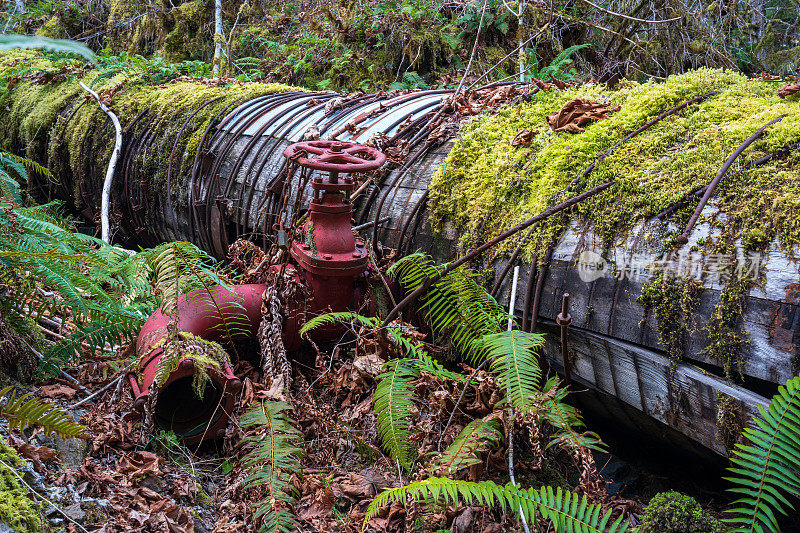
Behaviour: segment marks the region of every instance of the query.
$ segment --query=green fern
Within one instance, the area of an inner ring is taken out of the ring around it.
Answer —
[[[17,397],[15,388],[11,385],[0,390],[0,415],[8,420],[10,431],[17,428],[21,431],[31,425],[38,425],[42,427],[47,435],[55,433],[65,438],[72,437],[85,438],[87,429],[74,421],[69,413],[57,406],[43,402],[27,393]]]
[[[583,446],[602,450],[602,444],[596,434],[584,430],[585,426],[577,411],[563,401],[567,394],[566,390],[558,389],[556,380],[549,381],[544,390],[551,393],[543,393],[539,386],[541,375],[537,353],[543,345],[543,336],[515,330],[503,331],[508,316],[491,296],[476,283],[468,271],[442,277],[420,299],[420,306],[423,316],[437,334],[447,336],[455,348],[473,361],[487,360],[501,385],[509,394],[513,406],[521,413],[542,410],[546,419],[557,429],[550,445],[558,444],[572,448]],[[437,268],[428,257],[420,254],[413,254],[395,263],[388,273],[407,292],[413,291],[436,273]]]
[[[587,498],[558,488],[554,491],[552,487],[546,485],[540,489],[520,489],[512,485],[500,486],[490,481],[472,482],[433,477],[401,487],[387,490],[376,496],[367,509],[365,516],[365,524],[377,515],[380,508],[394,502],[399,502],[404,505],[411,499],[431,504],[450,504],[461,502],[471,505],[479,505],[499,507],[504,511],[515,513],[519,508],[529,523],[535,524],[540,517],[550,522],[557,533],[624,533],[628,528],[628,523],[621,516],[614,520],[611,511],[603,512],[601,506],[589,504]]]
[[[364,316],[357,313],[356,312],[332,312],[316,316],[307,321],[300,329],[300,335],[305,336],[311,331],[320,327],[332,325],[339,323],[356,323],[369,328],[376,328],[380,323],[377,318]]]
[[[265,495],[256,506],[254,517],[262,522],[260,531],[283,532],[297,531],[297,523],[288,509],[296,500],[295,492],[289,483],[291,475],[300,473],[299,459],[303,451],[297,446],[302,440],[302,433],[293,427],[286,413],[292,407],[282,402],[262,402],[254,405],[245,412],[241,419],[242,426],[247,432],[241,443],[245,454],[242,463],[249,473],[240,485],[245,489],[256,489]]]
[[[24,163],[30,161],[23,158],[19,158],[7,152],[0,151],[0,195],[19,203],[23,203],[20,182],[28,182],[28,174]],[[13,170],[15,177],[8,170]]]
[[[417,300],[423,318],[438,336],[446,338],[455,350],[474,360],[481,357],[475,351],[474,341],[484,335],[502,331],[502,325],[509,317],[489,294],[475,283],[473,274],[463,266],[438,280]],[[439,267],[435,266],[430,258],[421,254],[412,254],[397,261],[387,272],[390,277],[399,283],[405,292],[410,293],[421,286],[438,272]]]
[[[380,318],[366,317],[353,312],[335,312],[314,317],[301,327],[300,334],[304,335],[316,328],[341,322],[357,323],[377,333],[384,332],[397,348],[402,358],[390,360],[383,367],[384,372],[376,378],[378,383],[373,397],[379,435],[385,450],[405,469],[410,469],[411,463],[412,447],[409,441],[410,431],[409,417],[411,412],[414,389],[410,382],[418,377],[421,372],[426,372],[442,380],[452,379],[461,382],[467,381],[462,375],[449,371],[434,359],[419,345],[408,338],[401,328],[392,326],[381,328]]]
[[[65,363],[70,361],[77,354],[81,352],[83,346],[87,346],[91,349],[101,348],[106,345],[111,346],[121,345],[134,340],[146,319],[146,315],[143,308],[135,312],[130,309],[124,309],[117,313],[110,313],[106,315],[100,315],[97,319],[84,323],[78,324],[75,330],[47,350],[48,358],[53,361]]]
[[[410,434],[410,424],[409,420],[412,409],[412,401],[414,389],[410,382],[420,375],[413,360],[404,358],[391,360],[384,365],[385,372],[377,377],[378,383],[374,393],[374,402],[378,432],[384,446],[389,452],[392,458],[405,468],[410,469],[412,444],[409,440]]]
[[[734,528],[731,532],[779,532],[778,518],[779,514],[787,515],[787,509],[795,508],[786,495],[796,496],[800,491],[800,375],[781,386],[767,408],[759,406],[760,417],[755,419],[756,427],[746,428],[743,434],[745,444],[737,444],[732,457],[733,466],[728,469],[735,475],[727,479],[736,485],[729,491],[742,495],[727,512],[738,516],[726,519]]]
[[[14,290],[14,297],[0,301],[0,307],[11,323],[19,324],[25,316],[72,315],[75,328],[67,337],[45,351],[48,361],[53,364],[66,362],[81,354],[84,348],[95,349],[108,345],[113,346],[132,340],[144,320],[160,303],[173,309],[179,296],[194,289],[200,290],[189,295],[200,304],[216,305],[221,317],[222,337],[234,337],[249,331],[249,320],[237,299],[226,299],[226,304],[218,304],[219,296],[229,290],[217,272],[214,260],[192,244],[179,242],[165,244],[135,253],[105,243],[76,231],[72,222],[61,214],[61,204],[55,202],[39,206],[22,207],[0,196],[0,226],[15,230],[0,232],[0,272],[4,283]],[[39,288],[54,289],[58,295],[51,296]]]
[[[523,412],[527,412],[533,408],[540,393],[539,382],[541,375],[537,354],[545,342],[543,335],[530,333],[518,330],[513,330],[485,335],[473,342],[475,353],[484,353],[497,377],[502,388],[508,391],[514,407]]]
[[[545,418],[555,430],[547,447],[557,445],[572,449],[587,448],[604,451],[605,445],[596,433],[585,430],[585,423],[577,409],[565,401],[568,394],[567,390],[559,387],[558,378],[553,377],[546,382],[543,388],[544,394],[542,395],[543,405],[541,411]]]
[[[314,317],[305,323],[300,330],[300,336],[306,335],[311,331],[319,327],[334,324],[338,322],[356,323],[376,331],[383,331],[400,351],[402,355],[416,359],[414,363],[421,372],[425,372],[441,380],[452,380],[465,383],[466,379],[463,375],[448,370],[426,352],[424,348],[409,338],[402,328],[391,325],[381,329],[381,319],[373,317],[367,317],[354,312],[332,312]]]
[[[501,423],[496,419],[486,421],[482,420],[475,420],[466,425],[453,442],[442,454],[429,464],[426,470],[430,472],[438,472],[448,476],[456,474],[459,470],[481,462],[479,454],[496,447],[502,436],[500,429]]]
[[[224,303],[219,297],[232,292],[225,279],[219,276],[211,257],[191,243],[185,242],[171,242],[159,246],[148,252],[145,257],[150,260],[154,274],[154,290],[161,303],[161,310],[164,314],[171,315],[176,314],[179,298],[186,294],[186,302],[199,307],[211,306],[216,308],[219,320],[211,329],[220,330],[220,336],[231,341],[240,338],[249,336],[250,321],[245,308],[238,298],[226,299]]]

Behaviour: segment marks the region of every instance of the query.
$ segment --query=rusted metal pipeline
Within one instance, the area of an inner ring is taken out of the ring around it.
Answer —
[[[169,334],[169,327],[173,322],[179,332],[187,332],[210,341],[233,342],[256,336],[261,318],[262,297],[267,285],[254,284],[196,290],[179,297],[174,314],[164,314],[160,309],[152,314],[141,329],[137,342],[137,354],[139,361],[136,372],[128,375],[133,390],[134,404],[137,409],[144,409],[164,353],[164,346]],[[195,444],[207,438],[215,438],[224,431],[234,406],[235,398],[242,385],[227,363],[222,365],[222,372],[209,367],[208,372],[211,382],[199,399],[192,389],[192,381],[196,369],[191,353],[182,356],[176,367],[159,388],[153,414],[154,424],[165,430],[171,430],[189,444]]]
[[[152,413],[155,424],[162,429],[171,430],[189,444],[220,436],[224,433],[242,383],[226,361],[221,369],[207,368],[211,383],[199,397],[192,388],[197,362],[192,353],[182,353],[171,369],[164,383],[154,383],[165,353],[165,345],[173,335],[190,334],[206,340],[232,343],[247,338],[256,338],[262,318],[262,302],[267,286],[259,284],[196,290],[180,297],[173,313],[154,312],[142,328],[137,342],[138,372],[129,376],[137,409],[144,409],[152,392],[157,394]],[[352,211],[350,196],[356,185],[351,173],[376,170],[386,161],[385,155],[374,148],[348,142],[318,140],[291,144],[283,154],[295,167],[329,173],[325,176],[315,175],[311,181],[313,197],[310,201],[307,220],[297,228],[289,250],[295,264],[273,265],[269,267],[305,286],[310,296],[301,311],[296,303],[283,302],[283,340],[286,349],[295,350],[300,346],[299,327],[309,315],[360,308],[364,301],[369,258],[364,241],[355,237],[351,223]],[[317,328],[313,334],[316,340],[331,340],[341,333],[336,326]],[[298,209],[296,204],[291,212],[296,216]],[[302,196],[301,189],[297,194],[297,203]]]
[[[677,237],[678,244],[683,245],[688,244],[688,237],[698,219],[703,209],[715,190],[722,178],[727,172],[734,162],[743,151],[760,137],[768,127],[782,120],[787,115],[782,115],[761,127],[743,142],[737,148],[729,157],[707,187],[704,194],[689,221],[683,233]]]

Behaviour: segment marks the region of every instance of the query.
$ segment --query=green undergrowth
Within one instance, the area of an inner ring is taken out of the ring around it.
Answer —
[[[800,243],[800,155],[796,150],[785,157],[745,171],[744,164],[800,140],[800,109],[797,96],[780,100],[776,93],[783,84],[752,80],[736,72],[702,69],[669,77],[664,83],[622,83],[616,91],[601,85],[589,84],[560,91],[538,92],[531,101],[483,116],[465,125],[458,141],[434,177],[429,197],[435,222],[447,221],[472,234],[488,219],[483,235],[491,237],[568,197],[562,190],[605,150],[643,124],[684,101],[713,90],[720,93],[663,120],[619,148],[577,187],[582,191],[612,179],[617,184],[573,210],[571,217],[592,228],[609,247],[641,220],[655,215],[711,180],[733,150],[760,126],[785,113],[787,117],[773,126],[740,157],[717,190],[716,203],[726,215],[726,221],[744,235],[757,234],[765,240],[777,238],[786,249]],[[554,133],[544,119],[575,97],[607,102],[622,108],[608,119],[590,124],[582,134]],[[553,217],[537,229],[524,250],[528,258],[542,251],[561,235],[568,221],[565,217]],[[530,146],[512,147],[510,142],[520,130],[536,131]],[[685,224],[697,200],[671,214],[668,221]],[[517,244],[512,240],[494,253],[505,254]]]
[[[220,85],[201,80],[154,82],[152,73],[141,69],[131,68],[101,71],[70,60],[50,61],[30,52],[12,52],[0,55],[0,80],[5,90],[1,101],[8,108],[0,127],[5,149],[38,161],[47,161],[54,176],[69,184],[69,175],[75,176],[75,189],[67,192],[73,197],[77,208],[90,203],[83,196],[97,194],[114,145],[114,129],[104,112],[78,85],[79,80],[97,91],[112,90],[111,107],[126,130],[141,113],[146,113],[131,131],[131,138],[145,138],[150,146],[147,150],[138,150],[135,162],[143,186],[165,193],[170,156],[174,148],[171,192],[176,200],[180,196],[177,191],[190,171],[200,141],[207,127],[218,113],[232,104],[270,93],[300,90],[283,84],[233,82]],[[55,73],[55,82],[39,83],[49,73]],[[218,99],[192,116],[198,108],[216,98]]]
[[[39,516],[39,507],[28,495],[28,491],[10,469],[0,465],[0,524],[5,523],[15,531],[24,532],[38,532],[43,530]],[[0,460],[11,468],[18,466],[23,462],[18,453],[0,437]]]
[[[723,533],[726,529],[721,522],[705,511],[695,499],[687,495],[674,491],[660,493],[653,497],[641,515],[640,533]]]

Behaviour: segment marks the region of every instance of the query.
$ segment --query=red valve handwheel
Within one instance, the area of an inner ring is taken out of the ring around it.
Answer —
[[[385,162],[386,156],[381,152],[373,148],[358,144],[344,141],[319,140],[294,143],[286,148],[283,154],[286,158],[295,160],[300,166],[311,169],[330,172],[345,173],[365,172],[377,169]]]

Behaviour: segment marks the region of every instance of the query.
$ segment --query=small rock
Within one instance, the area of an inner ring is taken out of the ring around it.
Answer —
[[[86,515],[80,504],[75,503],[61,509],[68,517],[77,522],[82,522]]]
[[[69,492],[67,488],[62,486],[53,486],[45,489],[45,493],[48,499],[51,501],[60,503],[65,501]]]
[[[81,501],[80,505],[87,515],[83,518],[90,523],[102,523],[106,521],[108,515],[107,508],[111,505],[108,499],[104,499],[88,498]]]
[[[44,482],[44,476],[35,471],[31,462],[25,460],[22,464],[15,466],[16,470],[21,474],[25,482],[37,491],[41,491],[45,490]]]
[[[7,524],[4,522],[0,522],[0,533],[15,533],[13,529]]]
[[[160,494],[164,489],[165,484],[164,480],[159,477],[155,476],[147,476],[139,482],[140,485],[149,489]]]
[[[54,443],[57,454],[66,468],[71,469],[77,469],[82,465],[87,453],[88,445],[87,441],[77,438],[69,438],[65,439],[55,434],[54,439]]]

